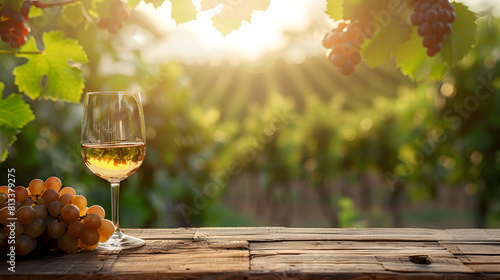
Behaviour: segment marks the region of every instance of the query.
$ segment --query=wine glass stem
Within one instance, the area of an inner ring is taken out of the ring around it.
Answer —
[[[121,232],[119,224],[119,196],[120,182],[110,182],[111,186],[111,220],[115,226],[115,234],[120,234]]]

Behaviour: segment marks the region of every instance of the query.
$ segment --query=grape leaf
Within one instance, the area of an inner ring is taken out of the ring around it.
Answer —
[[[9,0],[5,2],[3,1],[0,3],[3,5],[9,6],[12,9],[16,11],[20,11],[23,4],[24,0]]]
[[[43,9],[37,7],[33,5],[32,5],[29,12],[28,16],[30,19],[38,17],[43,15]]]
[[[132,10],[132,9],[136,9],[135,8],[140,2],[140,0],[128,0],[127,2],[128,8]]]
[[[387,26],[382,27],[381,25],[377,25],[377,29],[372,38],[365,40],[361,47],[361,51],[364,59],[370,67],[376,67],[387,61],[396,47],[410,38],[411,26],[404,21],[399,17],[393,17],[389,22]]]
[[[328,0],[327,5],[326,14],[336,21],[341,19],[348,20],[354,20],[365,21],[370,18],[376,15],[378,11],[384,10],[388,10],[388,0],[369,1],[359,0]]]
[[[16,136],[17,130],[12,128],[4,127],[0,127],[0,162],[4,162],[8,155],[8,147],[12,145],[17,139]]]
[[[326,14],[330,16],[331,19],[338,20],[343,19],[343,8],[344,0],[328,0],[327,3],[327,5]]]
[[[8,154],[8,146],[11,146],[16,140],[17,130],[25,126],[26,124],[34,119],[34,115],[28,105],[22,100],[22,96],[18,94],[11,94],[5,99],[0,99],[0,162],[5,161]],[[4,84],[0,82],[0,96],[2,96],[2,92],[4,88]]]
[[[28,104],[25,103],[22,99],[22,95],[18,94],[10,94],[6,99],[0,100],[0,126],[4,126],[9,127],[15,129],[19,129],[35,118]]]
[[[88,22],[86,17],[85,17],[83,13],[87,13],[83,10],[85,9],[83,2],[78,2],[68,5],[64,5],[62,9],[62,16],[64,20],[74,28],[78,27],[81,23]],[[88,24],[83,27],[87,30]]]
[[[193,20],[197,19],[196,18],[197,13],[196,9],[194,5],[191,1],[181,0],[170,0],[170,1],[172,5],[172,12],[171,17],[176,20],[176,23],[179,24]]]
[[[71,61],[81,63],[89,62],[83,48],[76,41],[69,39],[63,40],[63,31],[52,31],[43,34],[42,40],[46,50],[41,54],[18,54],[15,56],[27,58],[29,61],[15,68],[13,72],[15,76],[15,83],[21,91],[33,99],[37,98],[41,96],[47,99],[59,99],[70,102],[79,102],[84,85],[84,81],[81,70],[68,64]],[[32,36],[27,43],[21,48],[21,52],[34,52],[38,51],[35,40]]]
[[[410,39],[398,46],[394,51],[395,61],[397,66],[401,71],[404,74],[415,80],[422,80],[428,78],[440,79],[443,76],[447,69],[446,65],[442,61],[441,55],[439,54],[431,58],[426,55],[426,50],[422,45],[422,38],[418,35],[416,27],[413,27],[411,32]]]
[[[237,29],[241,26],[243,20],[250,21],[254,10],[266,10],[270,4],[270,0],[241,0],[237,1],[231,0],[203,0],[201,3],[202,10],[212,9],[222,2],[223,8],[221,12],[212,18],[213,26],[218,30],[225,35],[231,32],[232,30]]]
[[[146,4],[150,4],[151,3],[156,8],[162,5],[165,1],[166,0],[143,0]],[[187,2],[191,2],[192,1],[186,0],[183,1]]]
[[[454,2],[454,7],[456,15],[456,19],[452,25],[452,32],[446,36],[441,53],[444,61],[451,67],[455,65],[468,53],[476,41],[477,32],[475,20],[477,19],[475,13],[471,12],[466,6],[461,3]]]

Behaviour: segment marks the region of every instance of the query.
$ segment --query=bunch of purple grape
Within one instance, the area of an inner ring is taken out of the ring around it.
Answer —
[[[1,40],[5,42],[10,44],[12,48],[17,48],[25,44],[27,40],[27,37],[30,31],[30,28],[27,22],[29,19],[29,13],[32,3],[31,1],[25,1],[22,6],[21,11],[15,11],[10,7],[6,5],[2,7],[0,5],[0,34]]]
[[[362,32],[360,28],[356,28],[356,24],[343,21],[338,21],[337,27],[328,32],[323,36],[322,43],[324,47],[328,49],[327,54],[329,60],[338,70],[342,74],[348,76],[353,75],[356,66],[361,62],[360,47],[365,38],[370,36]]]
[[[109,32],[115,34],[123,27],[124,23],[128,18],[130,12],[127,6],[127,3],[120,0],[112,0],[111,7],[111,17],[102,18],[98,23],[98,27],[102,29],[108,29]]]
[[[456,18],[453,5],[446,0],[414,0],[413,3],[414,12],[411,16],[411,24],[418,26],[418,33],[423,39],[422,45],[427,49],[427,56],[432,57],[442,50],[442,43],[447,35],[452,31],[452,24]]]

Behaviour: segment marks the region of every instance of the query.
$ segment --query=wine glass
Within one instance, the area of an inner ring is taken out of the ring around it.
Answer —
[[[141,165],[145,157],[146,135],[143,109],[139,92],[115,91],[104,91],[100,92],[88,92],[85,97],[81,136],[81,153],[86,166],[96,175],[108,181],[111,186],[111,219],[115,227],[115,231],[108,241],[101,243],[98,248],[108,250],[134,248],[144,245],[145,241],[122,233],[119,224],[119,192],[120,182],[134,173]]]

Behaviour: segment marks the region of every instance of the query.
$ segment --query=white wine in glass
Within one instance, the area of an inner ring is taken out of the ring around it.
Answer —
[[[134,173],[140,166],[144,160],[146,147],[146,135],[143,109],[139,92],[111,91],[104,92],[88,92],[85,96],[81,138],[81,153],[86,166],[96,175],[110,182],[111,188],[111,219],[115,226],[115,232],[109,240],[103,243],[99,244],[98,248],[108,250],[134,248],[144,245],[144,240],[126,235],[121,232],[119,224],[119,192],[120,182]]]

